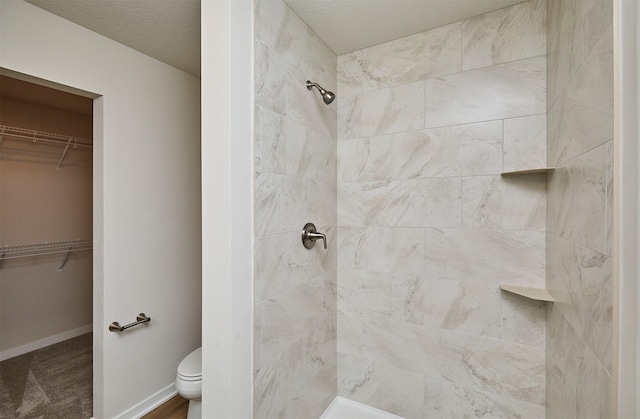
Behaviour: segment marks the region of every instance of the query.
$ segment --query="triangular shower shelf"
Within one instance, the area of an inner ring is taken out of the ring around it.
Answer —
[[[501,289],[505,291],[509,292],[531,299],[539,301],[554,302],[553,298],[547,289],[516,285],[505,284],[501,284]]]
[[[526,169],[503,172],[500,174],[504,176],[507,175],[527,174],[542,173],[547,173],[552,171],[556,169],[553,167],[547,167],[545,168],[538,168]]]

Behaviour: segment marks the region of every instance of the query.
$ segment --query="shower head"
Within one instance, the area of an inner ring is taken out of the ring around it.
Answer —
[[[312,87],[316,87],[318,89],[322,96],[324,103],[328,105],[335,99],[336,95],[332,92],[326,90],[316,83],[308,80],[307,79],[306,84],[308,90],[312,90]]]

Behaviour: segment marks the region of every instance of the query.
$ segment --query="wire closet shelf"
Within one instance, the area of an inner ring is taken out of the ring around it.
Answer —
[[[30,141],[36,144],[40,142],[50,143],[65,146],[64,150],[57,166],[59,171],[70,147],[77,148],[93,148],[93,141],[89,139],[58,134],[10,126],[4,125],[0,125],[0,146],[4,137],[8,137],[19,140]]]
[[[53,254],[66,253],[66,257],[59,268],[61,271],[68,259],[70,254],[75,252],[87,250],[92,250],[94,244],[90,238],[85,240],[80,240],[53,242],[48,242],[32,244],[5,246],[0,246],[0,265],[4,260],[11,259]]]

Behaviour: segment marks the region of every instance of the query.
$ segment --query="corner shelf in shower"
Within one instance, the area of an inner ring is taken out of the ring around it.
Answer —
[[[525,174],[543,173],[547,173],[555,170],[555,167],[547,167],[545,168],[538,168],[526,169],[503,172],[502,171],[501,175],[506,176],[510,175]]]
[[[4,137],[8,137],[19,140],[32,142],[35,144],[42,142],[50,143],[60,145],[65,147],[57,165],[57,170],[61,169],[64,160],[70,147],[76,148],[80,147],[85,148],[93,148],[93,143],[91,139],[76,137],[21,128],[4,125],[0,125],[0,146]]]
[[[71,253],[93,249],[92,240],[86,240],[63,241],[57,242],[48,242],[33,244],[6,246],[0,247],[0,267],[4,260],[17,258],[30,257],[34,257],[40,255],[44,255],[66,253],[66,257],[58,269],[62,270],[68,259]]]
[[[501,284],[500,287],[502,290],[528,298],[533,300],[549,302],[554,302],[553,298],[547,289],[543,288],[539,288],[526,286],[505,284]]]

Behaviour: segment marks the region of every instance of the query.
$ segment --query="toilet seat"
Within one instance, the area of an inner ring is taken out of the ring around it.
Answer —
[[[183,359],[178,366],[177,371],[177,376],[180,380],[187,381],[201,381],[202,377],[202,348],[200,347],[192,352]]]

